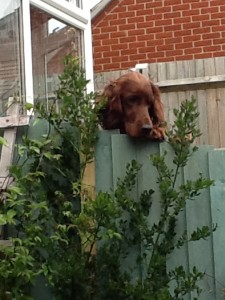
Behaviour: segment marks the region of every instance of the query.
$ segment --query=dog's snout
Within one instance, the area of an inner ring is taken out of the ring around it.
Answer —
[[[144,124],[143,126],[142,124],[142,129],[141,127],[142,133],[146,135],[150,133],[152,129],[152,126],[148,124]]]

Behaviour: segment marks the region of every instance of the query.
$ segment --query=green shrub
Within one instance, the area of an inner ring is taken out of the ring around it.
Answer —
[[[93,300],[97,299],[110,300],[182,299],[184,295],[192,291],[196,292],[197,298],[201,291],[197,282],[205,275],[194,267],[190,273],[185,273],[183,266],[178,266],[175,270],[167,271],[166,262],[170,254],[185,243],[207,237],[212,233],[208,227],[197,228],[189,237],[186,232],[177,237],[176,226],[179,214],[185,207],[187,201],[192,200],[213,183],[201,176],[194,181],[189,181],[180,186],[176,185],[180,171],[187,163],[189,158],[198,148],[191,145],[200,134],[196,127],[196,120],[198,116],[194,99],[184,102],[179,110],[174,111],[176,118],[174,125],[168,133],[168,141],[174,152],[173,164],[175,168],[170,169],[166,163],[166,152],[162,155],[152,155],[150,159],[158,173],[158,183],[160,192],[161,214],[159,220],[151,226],[146,221],[151,210],[153,190],[150,188],[142,193],[140,199],[132,199],[129,193],[134,187],[141,165],[134,160],[128,164],[125,177],[119,180],[116,189],[112,192],[99,192],[94,200],[82,180],[86,165],[94,159],[94,147],[97,140],[98,124],[98,107],[93,107],[95,93],[87,94],[85,75],[76,59],[68,55],[65,60],[65,71],[60,77],[60,86],[56,96],[60,101],[60,109],[57,114],[54,104],[49,112],[39,103],[34,108],[40,122],[47,121],[48,131],[38,140],[24,136],[22,145],[17,146],[21,161],[10,168],[15,181],[8,189],[1,204],[0,222],[11,244],[0,245],[0,299],[31,299],[35,292],[35,286],[38,278],[42,278],[45,284],[52,294],[52,298],[62,300]],[[131,270],[126,268],[124,263],[129,257],[129,252],[134,250],[135,256],[134,263]],[[145,264],[145,276],[140,276],[138,270]],[[141,247],[142,251],[135,251]],[[174,287],[171,291],[171,282]]]

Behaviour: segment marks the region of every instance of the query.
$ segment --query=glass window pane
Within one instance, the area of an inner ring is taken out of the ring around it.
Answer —
[[[47,109],[52,100],[55,100],[55,91],[58,85],[58,77],[63,71],[63,60],[66,54],[72,53],[75,56],[82,57],[82,31],[71,26],[61,21],[56,19],[51,15],[31,5],[31,27],[32,45],[33,67],[34,95],[34,100],[44,101]]]
[[[21,51],[22,47],[21,43],[21,27],[20,0],[8,0],[6,1],[1,1],[0,4],[0,116],[4,116],[7,108],[8,101],[11,97],[15,97],[18,99],[22,99],[22,83],[21,79],[22,75],[21,66]]]

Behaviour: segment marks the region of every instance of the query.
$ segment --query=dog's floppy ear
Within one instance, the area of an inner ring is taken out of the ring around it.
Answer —
[[[151,82],[152,89],[154,98],[153,105],[153,110],[152,108],[151,112],[153,115],[154,123],[156,123],[158,125],[163,124],[165,122],[164,115],[164,109],[163,104],[161,100],[160,91],[158,87]]]
[[[121,127],[122,117],[122,106],[121,102],[119,89],[115,81],[110,83],[104,89],[101,97],[101,101],[103,104],[101,109],[100,110],[100,119],[103,129],[114,129],[119,128]]]

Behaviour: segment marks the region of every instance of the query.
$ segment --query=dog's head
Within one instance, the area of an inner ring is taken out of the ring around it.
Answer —
[[[137,72],[131,72],[122,76],[118,79],[106,86],[103,92],[103,98],[106,103],[105,104],[101,111],[101,120],[103,129],[120,129],[120,133],[126,133],[133,137],[141,137],[163,139],[164,137],[164,133],[156,134],[156,128],[162,125],[164,121],[163,110],[163,106],[160,97],[159,89],[145,76]]]

